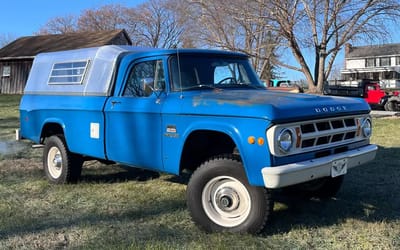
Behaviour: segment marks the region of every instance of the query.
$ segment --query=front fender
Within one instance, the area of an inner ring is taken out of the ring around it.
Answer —
[[[263,186],[264,184],[261,173],[262,168],[270,165],[270,156],[267,145],[266,131],[270,124],[269,121],[263,119],[245,118],[241,118],[233,117],[229,118],[223,117],[216,117],[212,119],[206,119],[193,117],[188,121],[184,122],[177,127],[177,133],[176,137],[179,137],[179,143],[174,143],[169,145],[164,145],[164,149],[168,151],[165,164],[166,171],[177,174],[179,173],[179,162],[182,155],[185,143],[191,134],[200,130],[207,130],[222,133],[230,137],[235,144],[240,154],[249,183],[253,185]],[[255,143],[249,143],[249,137],[255,138]],[[165,140],[173,141],[173,139],[169,138]],[[258,144],[258,140],[263,143]],[[178,157],[169,157],[174,155]],[[182,130],[182,134],[178,132]],[[175,166],[173,170],[172,166]],[[172,147],[171,145],[176,145]]]

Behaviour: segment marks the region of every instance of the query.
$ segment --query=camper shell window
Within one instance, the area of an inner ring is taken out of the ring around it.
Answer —
[[[82,84],[84,77],[86,71],[89,64],[89,61],[74,61],[76,62],[71,62],[55,63],[52,68],[50,76],[48,82],[48,84]]]

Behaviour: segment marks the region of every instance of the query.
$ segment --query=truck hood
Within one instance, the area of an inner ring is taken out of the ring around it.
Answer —
[[[182,112],[187,114],[208,115],[236,116],[258,118],[266,119],[277,123],[336,116],[350,114],[370,113],[370,106],[362,98],[335,97],[305,94],[298,94],[278,91],[262,90],[215,90],[213,91],[190,91],[184,93],[184,103]]]

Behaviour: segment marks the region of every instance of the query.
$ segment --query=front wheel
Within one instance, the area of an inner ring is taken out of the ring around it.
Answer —
[[[64,137],[61,135],[56,135],[48,138],[45,143],[43,154],[43,164],[45,173],[48,179],[52,182],[57,184],[72,183],[76,182],[80,177],[83,161],[81,156],[71,153],[68,149]]]
[[[224,231],[244,233],[256,233],[262,230],[272,211],[273,205],[270,192],[264,188],[252,186],[248,183],[246,175],[239,157],[235,155],[226,155],[212,158],[201,165],[193,174],[188,184],[187,193],[187,201],[188,207],[194,222],[207,231],[212,232],[219,232]]]

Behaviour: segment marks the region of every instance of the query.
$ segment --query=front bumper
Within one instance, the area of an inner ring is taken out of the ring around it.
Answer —
[[[349,169],[363,164],[373,160],[375,158],[378,147],[372,144],[365,146],[356,149],[341,153],[311,160],[289,164],[272,167],[266,167],[262,169],[262,174],[265,186],[268,188],[279,188],[314,180],[319,178],[331,176],[332,167],[334,162],[343,159],[347,158],[347,168]]]

